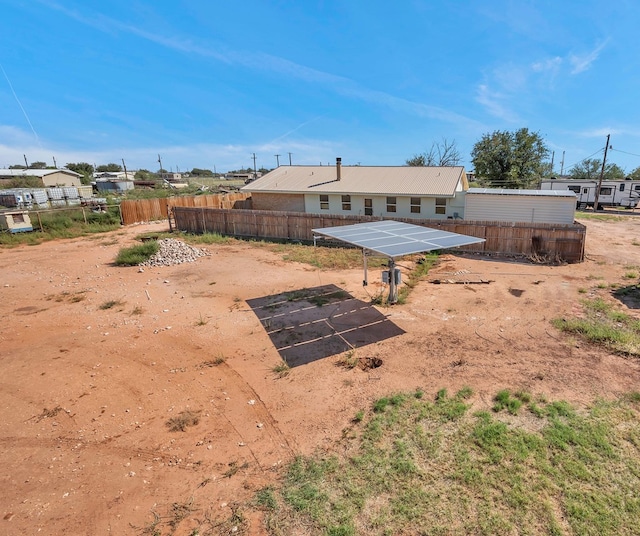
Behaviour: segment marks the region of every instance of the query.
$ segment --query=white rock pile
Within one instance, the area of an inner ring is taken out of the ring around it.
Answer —
[[[206,250],[197,248],[177,239],[167,238],[158,240],[159,249],[157,253],[144,262],[139,265],[144,266],[169,266],[181,264],[187,262],[194,262],[197,258],[211,255]]]

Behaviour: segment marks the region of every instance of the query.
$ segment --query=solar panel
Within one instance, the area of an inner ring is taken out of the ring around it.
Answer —
[[[391,220],[380,221],[317,229],[312,230],[319,235],[335,239],[393,258],[399,257],[410,254],[425,252],[441,249],[445,249],[484,242],[483,239]]]

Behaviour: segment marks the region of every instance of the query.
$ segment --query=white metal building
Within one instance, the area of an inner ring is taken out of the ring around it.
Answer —
[[[511,222],[570,224],[574,223],[576,204],[576,196],[574,192],[567,190],[516,190],[504,189],[470,188],[465,195],[464,220]]]

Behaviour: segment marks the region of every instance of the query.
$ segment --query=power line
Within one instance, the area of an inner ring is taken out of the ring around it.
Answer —
[[[622,153],[634,156],[640,157],[640,154],[637,154],[629,152],[616,149],[615,150],[612,146],[609,150]]]
[[[567,168],[565,169],[570,169],[577,165],[577,164],[581,163],[602,152],[606,149],[604,148],[600,148],[595,152],[588,156],[576,162],[569,166],[570,165],[564,166]]]

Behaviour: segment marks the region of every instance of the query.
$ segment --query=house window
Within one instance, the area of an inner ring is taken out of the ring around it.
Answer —
[[[386,211],[395,213],[396,211],[396,206],[397,202],[396,197],[387,197],[386,200]]]
[[[351,196],[349,195],[342,195],[342,210],[345,211],[350,211],[351,209]]]
[[[625,184],[620,184],[619,189],[620,193],[621,192],[625,190]]]
[[[588,194],[588,188],[584,188],[583,190],[583,194]]]
[[[323,210],[329,210],[329,196],[325,194],[322,194],[318,197],[320,197],[320,209]]]
[[[372,216],[373,212],[372,199],[368,198],[364,198],[365,215],[368,216]]]
[[[569,190],[575,193],[580,193],[580,186],[568,186],[568,190]]]
[[[442,214],[442,215],[446,214],[446,201],[448,201],[444,198],[436,198],[435,203],[435,213],[438,214]]]
[[[612,195],[612,188],[610,187],[602,187],[600,191],[600,195],[603,195],[608,196]]]
[[[410,200],[410,212],[413,213],[420,213],[421,211],[421,199],[418,197],[412,197]]]

